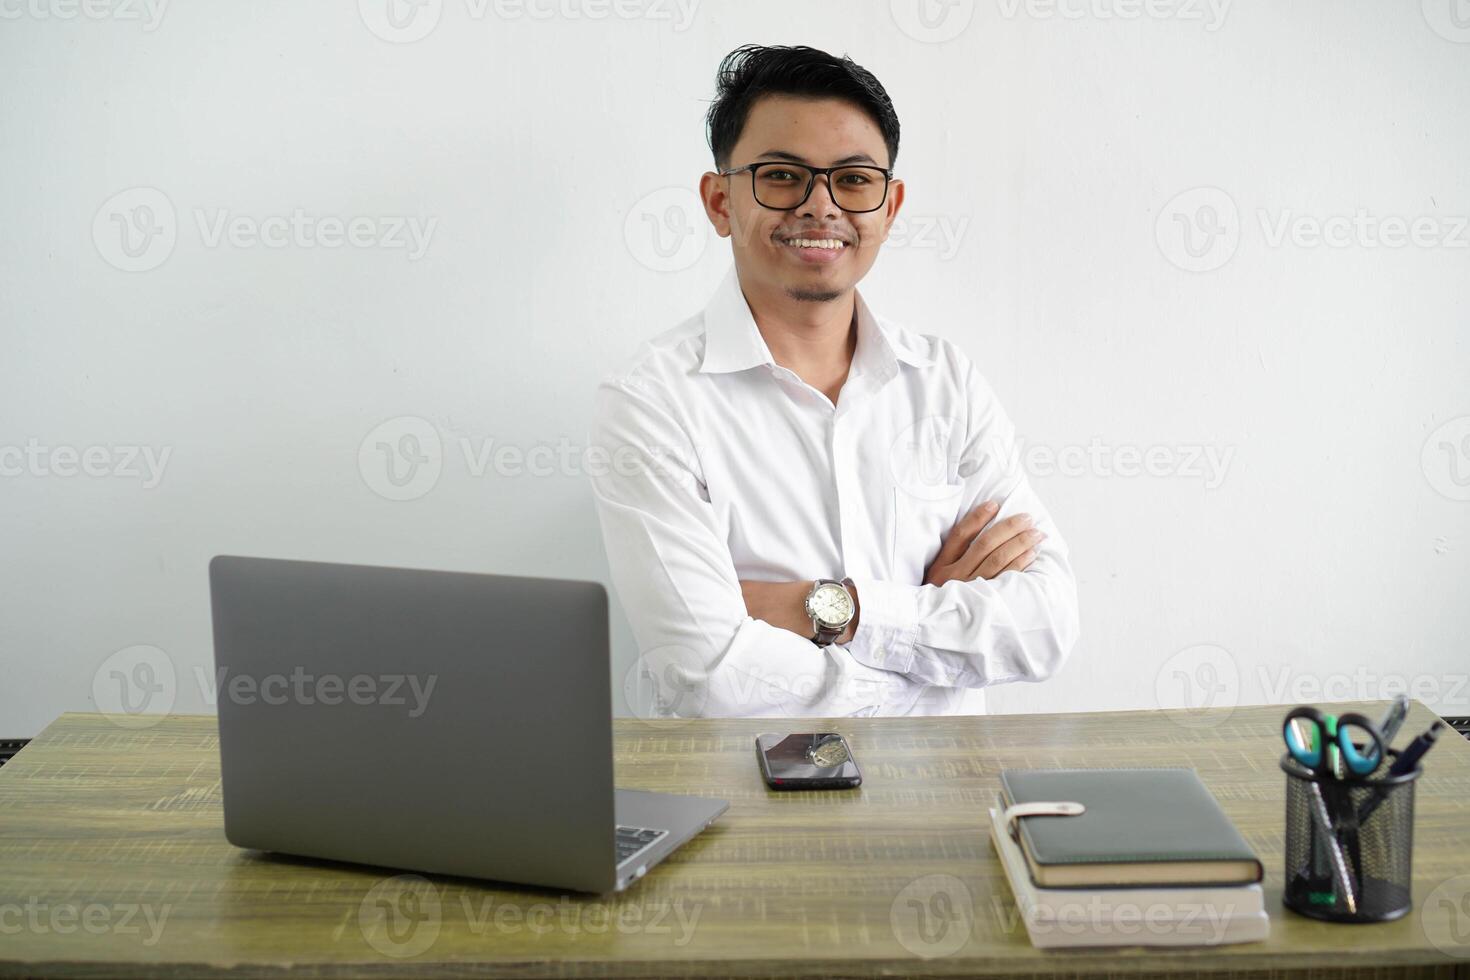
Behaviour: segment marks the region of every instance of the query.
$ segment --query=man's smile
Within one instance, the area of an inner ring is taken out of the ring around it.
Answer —
[[[801,261],[813,264],[829,264],[838,261],[852,245],[843,237],[837,237],[830,234],[812,233],[808,235],[785,236],[775,238],[778,245]]]

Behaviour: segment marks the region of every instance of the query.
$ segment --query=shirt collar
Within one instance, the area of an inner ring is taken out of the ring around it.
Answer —
[[[774,365],[774,360],[755,322],[732,265],[704,310],[705,346],[700,368],[700,373],[723,373],[739,371],[762,365]],[[898,361],[919,367],[932,366],[934,360],[925,350],[911,345],[906,337],[884,326],[873,313],[860,293],[855,290],[855,306],[858,334],[852,374],[896,374]]]

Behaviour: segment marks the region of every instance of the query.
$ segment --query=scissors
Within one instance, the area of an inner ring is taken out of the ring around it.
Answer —
[[[1344,779],[1343,767],[1354,776],[1361,777],[1371,774],[1381,765],[1386,755],[1386,745],[1383,735],[1374,723],[1361,714],[1349,713],[1338,716],[1323,713],[1311,706],[1299,706],[1288,713],[1283,722],[1283,735],[1288,751],[1295,761],[1320,776]]]
[[[1361,714],[1349,713],[1338,716],[1326,714],[1311,706],[1300,706],[1291,710],[1283,721],[1283,736],[1289,753],[1296,762],[1322,778],[1312,781],[1309,787],[1312,815],[1322,835],[1314,850],[1314,865],[1329,861],[1350,913],[1357,914],[1354,881],[1362,881],[1362,863],[1357,815],[1346,787],[1339,782],[1346,776],[1344,768],[1355,777],[1364,777],[1375,771],[1385,760],[1387,743],[1378,727]],[[1329,816],[1325,788],[1329,788],[1336,817]]]

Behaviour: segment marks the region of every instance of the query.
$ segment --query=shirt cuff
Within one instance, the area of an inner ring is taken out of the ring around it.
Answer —
[[[872,579],[852,577],[859,608],[859,624],[846,648],[858,662],[870,667],[906,674],[913,664],[919,627],[918,599],[920,588]]]

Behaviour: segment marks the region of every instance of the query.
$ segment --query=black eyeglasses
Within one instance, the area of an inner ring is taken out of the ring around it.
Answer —
[[[786,162],[759,162],[720,172],[721,177],[746,172],[751,172],[753,193],[757,203],[768,209],[791,210],[801,206],[810,197],[817,175],[827,175],[830,196],[839,208],[850,213],[864,213],[876,210],[884,205],[892,171],[875,166],[855,165],[821,168]]]

